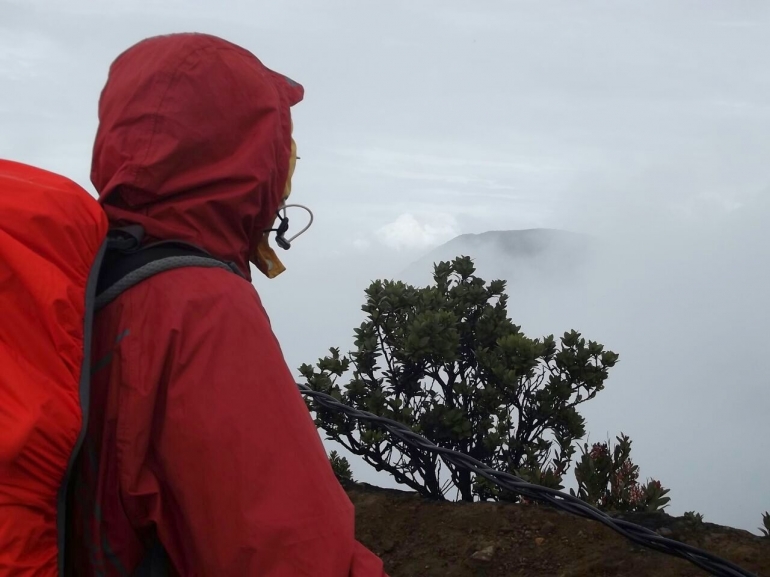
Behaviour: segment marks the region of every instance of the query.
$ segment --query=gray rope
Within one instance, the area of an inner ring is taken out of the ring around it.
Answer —
[[[162,272],[185,267],[220,268],[232,272],[232,268],[225,263],[212,258],[197,256],[174,256],[151,262],[131,272],[104,291],[95,300],[95,310],[99,310],[114,300],[122,293],[143,281]]]

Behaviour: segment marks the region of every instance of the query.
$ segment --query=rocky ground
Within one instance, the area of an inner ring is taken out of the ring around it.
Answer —
[[[708,574],[686,561],[636,546],[602,524],[563,513],[542,506],[489,503],[442,503],[423,499],[413,493],[383,489],[364,484],[344,483],[345,488],[356,508],[358,539],[382,558],[390,577],[516,577],[520,576],[587,577],[623,576],[644,577],[700,577]],[[770,577],[770,539],[756,536],[748,532],[707,523],[698,523],[662,514],[638,514],[624,516],[627,520],[647,526],[667,537],[682,541],[721,556],[760,576]]]

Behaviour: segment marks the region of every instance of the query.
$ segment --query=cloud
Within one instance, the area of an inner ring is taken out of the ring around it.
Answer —
[[[390,223],[378,229],[375,233],[381,243],[391,248],[398,250],[414,248],[423,249],[442,243],[458,235],[458,226],[454,216],[443,213],[423,216],[420,220],[410,213],[404,213]]]
[[[0,24],[0,77],[5,81],[22,81],[26,82],[42,78],[50,79],[50,73],[67,62],[68,49],[45,34],[34,30],[14,29],[11,25]],[[15,96],[19,91],[19,87],[9,90],[10,94]]]
[[[353,247],[356,251],[360,252],[364,252],[368,250],[371,246],[371,241],[364,239],[356,239],[353,243]]]
[[[415,183],[437,183],[446,187],[481,192],[486,190],[510,192],[520,190],[522,181],[529,182],[535,179],[549,178],[555,173],[569,172],[570,168],[557,164],[551,157],[526,154],[494,154],[487,150],[480,151],[457,144],[449,150],[441,151],[441,143],[427,141],[418,143],[395,140],[390,148],[376,147],[357,149],[342,148],[335,151],[338,156],[344,159],[346,165],[352,165],[355,171],[368,177],[382,177]],[[439,150],[438,154],[427,154],[419,151],[420,148]]]

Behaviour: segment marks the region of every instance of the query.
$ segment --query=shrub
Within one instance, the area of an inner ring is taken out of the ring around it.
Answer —
[[[589,450],[587,443],[583,446],[581,459],[575,467],[575,476],[578,482],[578,491],[570,490],[572,494],[600,509],[611,511],[656,511],[664,509],[671,498],[664,496],[670,491],[663,488],[659,481],[652,479],[643,485],[638,482],[639,469],[630,458],[631,442],[629,437],[621,433],[614,448],[610,449],[609,443],[594,443]]]
[[[511,472],[558,489],[575,452],[574,442],[585,435],[584,421],[577,408],[603,390],[609,368],[616,364],[619,356],[575,331],[566,332],[557,343],[553,336],[529,339],[508,317],[504,280],[487,283],[477,276],[471,258],[462,257],[435,265],[433,285],[420,288],[394,281],[375,281],[366,289],[365,320],[355,331],[355,351],[343,356],[337,347],[313,366],[305,364],[299,369],[311,389],[329,394],[353,407],[406,424],[441,447],[463,452],[495,469]],[[394,438],[381,428],[324,408],[308,397],[308,407],[316,416],[316,425],[325,431],[328,439],[337,441],[379,471],[387,471],[398,481],[425,496],[441,500],[453,486],[463,500],[515,498],[458,467]],[[443,467],[448,469],[449,479],[441,481]]]

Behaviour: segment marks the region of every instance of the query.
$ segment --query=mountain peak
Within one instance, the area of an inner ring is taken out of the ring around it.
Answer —
[[[441,261],[450,261],[459,256],[471,256],[481,276],[490,275],[497,278],[508,273],[510,268],[521,269],[567,272],[582,262],[590,253],[595,240],[590,235],[557,229],[543,228],[530,228],[532,229],[500,230],[462,234],[435,248],[408,267],[402,274],[402,278],[410,283],[430,282],[434,264]]]

